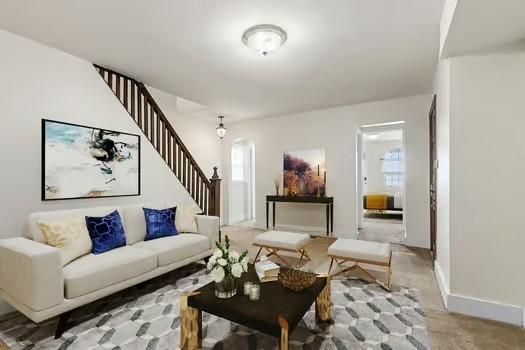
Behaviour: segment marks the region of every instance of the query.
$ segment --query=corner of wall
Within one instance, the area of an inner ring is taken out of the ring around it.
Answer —
[[[7,314],[15,310],[13,307],[12,307],[7,303],[4,300],[0,299],[0,316]]]
[[[445,308],[448,309],[448,295],[450,294],[450,290],[448,285],[444,277],[442,269],[437,259],[434,263],[434,270],[436,278],[440,291]]]

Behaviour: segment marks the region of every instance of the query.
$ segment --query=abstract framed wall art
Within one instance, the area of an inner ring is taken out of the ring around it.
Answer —
[[[326,157],[324,149],[312,149],[310,150],[291,151],[284,153],[284,179],[283,186],[285,195],[314,196],[324,196],[326,187]]]
[[[139,196],[141,191],[140,168],[140,136],[132,134],[44,119],[42,119],[42,183],[41,196],[43,201],[51,200],[129,196]]]

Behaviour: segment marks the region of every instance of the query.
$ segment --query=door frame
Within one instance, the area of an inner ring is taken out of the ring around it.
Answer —
[[[429,113],[429,202],[430,224],[430,253],[434,262],[437,258],[437,184],[437,170],[438,166],[437,155],[437,134],[436,130],[437,118],[437,95],[434,95]]]
[[[357,127],[355,132],[356,138],[356,204],[356,231],[358,234],[362,227],[364,210],[363,206],[364,180],[362,169],[363,165],[363,134],[372,131],[377,132],[395,130],[401,130],[402,134],[402,149],[406,156],[406,146],[405,142],[406,138],[406,124],[404,120],[398,120],[400,121],[387,122],[375,124],[365,124]],[[403,187],[402,195],[403,209],[403,218],[402,222],[404,234],[403,240],[407,241],[407,234],[406,225],[407,221],[406,198],[407,169],[405,163]]]
[[[247,220],[255,220],[256,210],[255,205],[256,201],[255,184],[255,144],[249,140],[244,138],[238,138],[233,140],[229,146],[229,161],[227,166],[229,170],[228,181],[230,193],[228,197],[228,224],[230,225]],[[247,216],[241,220],[235,220],[233,216],[233,208],[235,199],[232,195],[232,191],[234,182],[233,179],[232,167],[233,163],[232,158],[233,147],[237,144],[242,145],[243,149],[243,156],[244,162],[244,170],[247,170],[247,176],[245,179],[245,189],[244,193],[245,197],[245,211]]]

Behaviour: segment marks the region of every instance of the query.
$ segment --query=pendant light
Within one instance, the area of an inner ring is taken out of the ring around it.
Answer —
[[[227,130],[224,126],[223,121],[224,116],[218,116],[219,120],[219,124],[217,128],[216,129],[217,134],[220,139],[223,139],[226,133],[226,129]]]

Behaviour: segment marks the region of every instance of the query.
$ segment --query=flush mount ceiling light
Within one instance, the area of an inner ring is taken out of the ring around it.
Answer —
[[[261,24],[250,27],[243,33],[242,39],[243,43],[248,47],[253,49],[263,56],[265,56],[269,53],[276,50],[283,45],[287,38],[286,32],[281,28],[277,26],[269,24]]]

